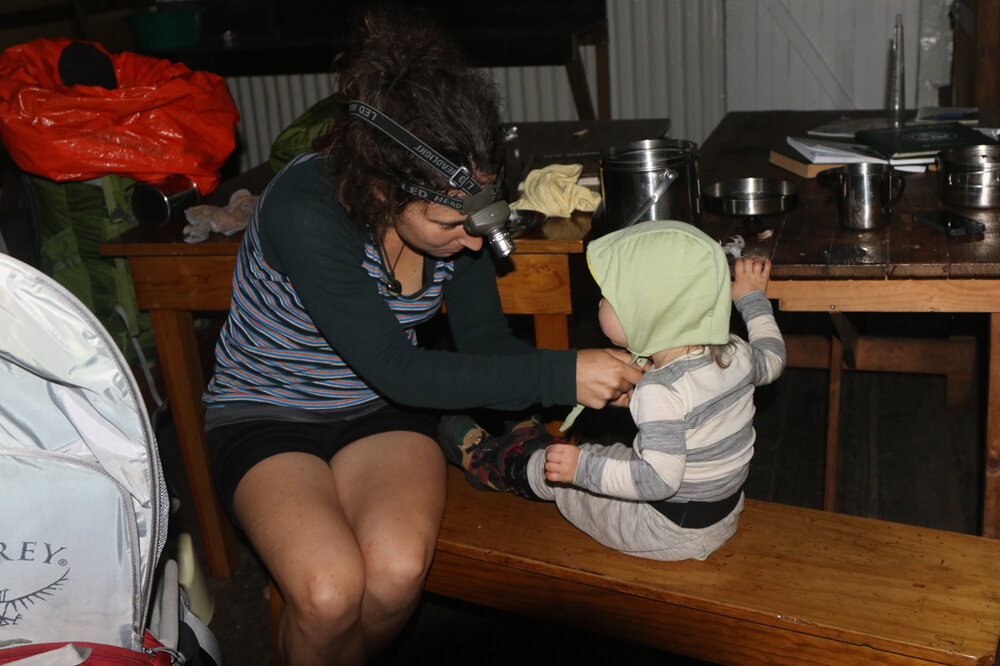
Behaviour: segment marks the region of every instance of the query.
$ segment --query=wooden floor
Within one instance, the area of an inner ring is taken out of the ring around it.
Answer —
[[[979,530],[984,424],[982,378],[977,380],[968,403],[949,410],[945,408],[943,376],[846,372],[843,380],[840,427],[842,433],[836,509],[842,512],[973,534]],[[437,598],[427,597],[393,651],[379,660],[380,664],[441,663],[516,664],[604,664],[609,662],[631,664],[694,663],[639,646],[629,645]],[[827,395],[827,371],[789,368],[776,384],[758,390],[756,426],[758,437],[747,493],[749,497],[816,508],[822,507]],[[208,580],[216,610],[210,626],[220,641],[227,664],[272,664],[266,577],[249,549],[244,548],[243,566],[234,578]],[[974,334],[983,347],[985,319],[950,315],[898,316],[887,324],[879,321],[862,322],[872,330],[887,325],[893,335]],[[172,521],[171,532],[195,531],[172,438],[169,417],[158,430],[166,468],[185,505]],[[625,411],[585,415],[579,425],[597,437],[630,437],[631,423]],[[817,314],[797,320],[778,317],[784,331],[800,327],[823,330],[828,324]]]

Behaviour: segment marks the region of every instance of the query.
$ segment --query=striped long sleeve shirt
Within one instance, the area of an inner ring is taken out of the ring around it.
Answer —
[[[755,441],[753,387],[773,382],[781,373],[786,361],[785,345],[769,302],[760,290],[741,297],[735,304],[747,324],[748,341],[731,335],[725,367],[720,367],[706,350],[687,354],[661,367],[647,372],[637,386],[630,403],[630,409],[638,428],[630,461],[618,461],[603,457],[592,451],[582,451],[574,484],[595,493],[618,498],[651,501],[712,501],[724,498],[737,491],[746,479]]]
[[[241,419],[262,404],[269,410],[297,410],[292,418],[301,418],[302,409],[331,415],[364,407],[379,399],[408,406],[450,409],[481,407],[515,409],[537,404],[572,404],[575,400],[575,351],[538,350],[513,336],[503,314],[496,284],[496,269],[488,250],[441,259],[426,258],[423,287],[416,293],[394,297],[388,293],[386,271],[371,240],[336,201],[334,183],[325,157],[305,156],[292,161],[269,185],[251,218],[238,255],[231,308],[217,346],[215,372],[204,397],[209,425]],[[457,351],[421,348],[417,343],[415,327],[439,311],[443,302],[448,307],[448,320]]]

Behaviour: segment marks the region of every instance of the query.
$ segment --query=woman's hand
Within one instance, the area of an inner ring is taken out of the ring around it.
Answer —
[[[587,349],[578,351],[576,381],[578,403],[598,410],[609,404],[627,405],[628,395],[642,376],[642,371],[630,365],[631,355],[626,351],[615,349]]]
[[[551,482],[562,483],[573,483],[581,451],[575,446],[570,444],[553,444],[546,448],[545,479]]]

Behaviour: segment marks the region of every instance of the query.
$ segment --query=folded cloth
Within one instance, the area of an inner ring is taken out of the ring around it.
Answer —
[[[594,211],[601,199],[600,194],[576,183],[582,171],[582,164],[552,164],[542,168],[531,170],[525,179],[521,198],[509,205],[513,209],[526,209],[539,211],[550,217],[567,217],[575,210]]]
[[[230,236],[246,227],[255,206],[260,197],[252,194],[247,189],[239,189],[231,195],[228,205],[224,207],[205,205],[192,206],[184,210],[184,214],[189,223],[183,230],[185,242],[192,243],[201,242],[208,238],[210,232],[214,231]]]

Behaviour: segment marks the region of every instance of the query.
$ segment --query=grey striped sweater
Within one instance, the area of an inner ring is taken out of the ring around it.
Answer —
[[[747,476],[755,439],[753,424],[755,409],[753,401],[754,387],[772,382],[782,373],[786,359],[785,345],[764,292],[756,291],[742,297],[735,304],[747,324],[749,341],[731,335],[725,369],[716,364],[707,350],[687,354],[659,368],[648,371],[637,386],[630,403],[630,409],[638,428],[631,459],[622,461],[605,458],[592,450],[581,452],[574,485],[602,495],[634,500],[709,501],[722,499],[740,488]]]

